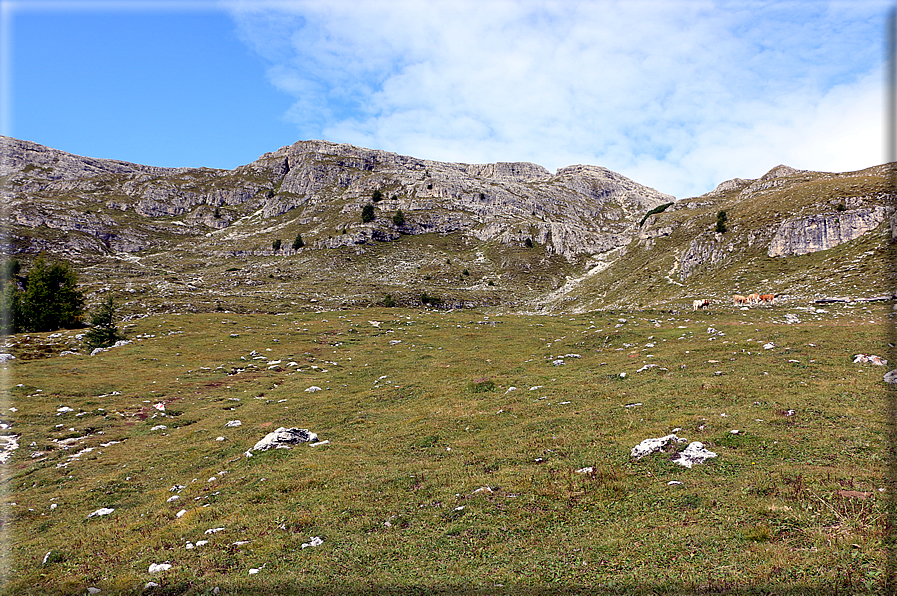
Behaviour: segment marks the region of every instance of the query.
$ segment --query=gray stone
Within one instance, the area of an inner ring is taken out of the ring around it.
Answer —
[[[291,428],[281,427],[270,433],[269,433],[252,448],[253,451],[264,451],[274,448],[286,448],[290,445],[304,443],[313,443],[318,442],[318,437],[316,433],[311,432],[307,429]]]

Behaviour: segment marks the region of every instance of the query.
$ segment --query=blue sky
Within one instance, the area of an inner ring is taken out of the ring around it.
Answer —
[[[462,162],[531,161],[553,170],[576,163],[600,165],[679,198],[701,194],[727,178],[756,178],[780,163],[803,169],[844,172],[884,162],[882,62],[886,13],[893,4],[877,0],[787,2],[631,1],[419,0],[220,2],[2,0],[2,133],[82,155],[120,159],[152,165],[233,168],[300,139],[325,139],[430,159]]]

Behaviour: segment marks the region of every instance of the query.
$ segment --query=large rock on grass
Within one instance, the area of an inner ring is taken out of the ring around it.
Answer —
[[[291,445],[296,444],[318,442],[318,435],[306,429],[280,427],[273,432],[269,433],[252,448],[253,451],[265,451],[270,449],[287,448]]]

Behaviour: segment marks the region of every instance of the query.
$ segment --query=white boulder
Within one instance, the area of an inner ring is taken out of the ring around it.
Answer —
[[[663,437],[646,439],[631,449],[631,457],[638,459],[650,454],[663,450],[670,441],[679,443],[683,443],[687,441],[686,439],[677,437],[675,434],[670,434]]]
[[[694,441],[687,446],[673,461],[680,465],[690,468],[694,465],[703,463],[708,459],[717,457],[717,454],[706,449],[702,442]]]
[[[280,427],[273,432],[269,433],[252,448],[253,451],[263,451],[274,448],[288,448],[289,445],[303,443],[314,443],[318,442],[318,435],[306,429]]]

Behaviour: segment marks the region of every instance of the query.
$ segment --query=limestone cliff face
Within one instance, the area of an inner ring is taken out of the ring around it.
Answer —
[[[232,171],[182,168],[158,168],[117,161],[80,157],[25,141],[2,137],[5,153],[0,173],[4,178],[3,205],[14,213],[14,237],[35,247],[29,230],[43,226],[93,237],[97,242],[72,244],[116,250],[140,250],[160,244],[160,235],[215,234],[222,240],[245,241],[253,235],[246,223],[289,217],[296,221],[315,221],[320,225],[302,231],[309,234],[309,246],[323,248],[394,240],[401,234],[461,232],[479,241],[521,245],[527,241],[544,245],[546,251],[574,260],[625,245],[638,231],[634,221],[648,209],[674,199],[602,167],[579,165],[563,168],[553,175],[541,166],[529,163],[462,164],[432,161],[324,141],[302,141],[280,149]],[[385,199],[376,205],[380,216],[371,224],[360,223],[360,211],[378,189]],[[384,216],[402,209],[407,223],[399,230]],[[117,225],[123,216],[128,220],[127,228]],[[260,233],[271,226],[256,225]],[[234,233],[227,228],[240,222]]]
[[[875,229],[893,213],[895,209],[882,206],[872,207],[828,214],[817,214],[787,220],[779,226],[769,246],[768,256],[776,257],[806,254],[829,249],[859,237]]]

